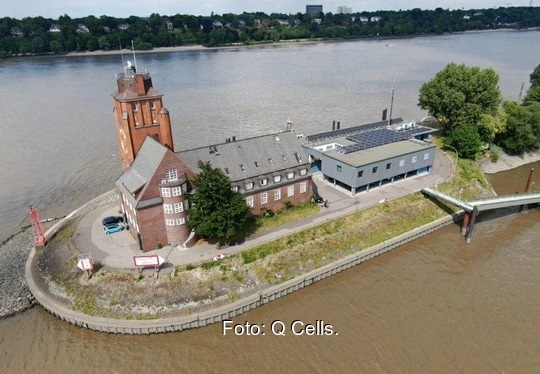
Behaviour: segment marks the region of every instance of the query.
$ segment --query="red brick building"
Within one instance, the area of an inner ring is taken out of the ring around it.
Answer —
[[[137,241],[141,250],[150,251],[160,246],[183,244],[190,235],[188,227],[190,181],[198,171],[197,161],[210,161],[213,168],[219,168],[230,178],[232,189],[243,194],[247,203],[251,208],[251,214],[258,215],[266,209],[280,210],[290,203],[297,204],[309,200],[312,193],[311,171],[308,156],[299,136],[291,131],[232,141],[174,153],[174,147],[169,112],[163,107],[162,95],[153,88],[149,73],[140,74],[128,63],[124,73],[117,75],[117,91],[114,95],[114,112],[124,174],[115,182],[119,190],[121,208],[131,233]]]
[[[176,244],[183,244],[191,232],[187,226],[189,205],[188,192],[190,188],[189,179],[194,177],[193,172],[170,150],[148,136],[139,151],[134,161],[116,182],[121,201],[121,208],[132,235],[137,239],[140,249],[145,251],[152,250],[161,245]]]

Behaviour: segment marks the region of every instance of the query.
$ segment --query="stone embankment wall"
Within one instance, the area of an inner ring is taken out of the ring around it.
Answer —
[[[71,310],[56,302],[53,298],[40,288],[34,278],[39,275],[34,265],[35,249],[32,249],[26,265],[26,276],[29,287],[37,302],[52,314],[61,319],[77,326],[103,332],[123,334],[147,334],[180,331],[201,327],[237,316],[340,272],[398,247],[449,225],[460,219],[461,213],[453,216],[448,216],[365,250],[355,253],[335,262],[288,281],[282,284],[265,289],[253,295],[227,305],[200,313],[180,317],[154,320],[122,320],[88,316]]]

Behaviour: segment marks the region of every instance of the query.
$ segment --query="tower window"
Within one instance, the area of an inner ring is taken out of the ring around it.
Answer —
[[[169,181],[174,181],[178,179],[178,176],[177,169],[166,170],[166,180]]]
[[[133,112],[137,112],[137,105],[136,103],[132,103],[132,108]]]
[[[155,108],[155,103],[156,102],[152,101],[150,103],[150,109],[154,110]]]

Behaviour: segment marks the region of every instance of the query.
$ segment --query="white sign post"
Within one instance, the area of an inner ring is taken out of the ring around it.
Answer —
[[[87,272],[88,278],[90,278],[92,274],[91,273],[93,269],[93,261],[90,255],[81,255],[78,260],[77,267],[82,270]]]
[[[147,256],[135,256],[133,257],[135,266],[138,268],[139,273],[141,273],[144,268],[147,267],[154,267],[157,274],[159,272],[159,268],[161,264],[165,262],[165,259],[158,255],[149,255]]]

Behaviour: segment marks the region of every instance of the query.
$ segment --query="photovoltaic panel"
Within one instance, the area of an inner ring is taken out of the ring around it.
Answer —
[[[381,128],[388,126],[388,121],[380,121],[373,123],[367,124],[336,130],[331,131],[307,136],[306,139],[309,142],[314,142],[321,141],[327,139],[340,137],[344,137],[352,134],[361,133]],[[395,125],[403,122],[402,118],[396,118],[391,120],[391,124]]]
[[[432,129],[422,126],[418,126],[413,128],[401,131],[388,128],[384,128],[349,136],[347,139],[356,143],[351,145],[340,148],[339,152],[346,154],[383,145],[410,139],[416,135],[432,132]]]

